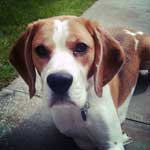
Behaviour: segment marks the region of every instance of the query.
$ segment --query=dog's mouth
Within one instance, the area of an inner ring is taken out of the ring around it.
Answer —
[[[77,105],[73,102],[69,101],[54,101],[50,103],[49,106],[51,108],[55,106],[62,105]]]
[[[69,96],[67,94],[63,95],[54,95],[54,93],[52,97],[49,101],[49,107],[51,108],[56,105],[58,106],[59,105],[65,105],[63,104],[67,105],[71,105],[69,104],[73,105],[77,105],[75,103],[71,101]]]

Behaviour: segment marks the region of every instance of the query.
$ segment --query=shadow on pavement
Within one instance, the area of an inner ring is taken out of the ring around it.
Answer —
[[[59,133],[57,129],[53,126],[49,125],[49,122],[44,122],[46,121],[40,122],[39,120],[37,121],[33,116],[28,120],[24,121],[23,123],[19,124],[20,125],[11,131],[13,132],[11,132],[0,139],[0,150],[79,150],[76,146],[72,139],[65,136]]]
[[[150,85],[150,70],[149,73],[144,74],[144,75],[140,73],[139,76],[135,90],[134,95],[138,95],[145,92],[148,88]]]

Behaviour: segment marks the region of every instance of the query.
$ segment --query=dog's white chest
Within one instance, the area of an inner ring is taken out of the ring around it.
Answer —
[[[84,122],[81,116],[81,110],[77,107],[73,105],[69,104],[65,104],[55,105],[51,108],[51,112],[53,120],[58,130],[62,133],[68,136],[73,138],[78,145],[82,148],[88,150],[94,149],[96,147],[102,148],[103,149],[107,147],[119,147],[119,149],[117,150],[123,150],[122,142],[123,140],[122,133],[118,116],[111,97],[109,87],[105,85],[103,93],[105,93],[104,94],[102,98],[98,98],[91,95],[92,97],[89,96],[90,102],[90,108],[88,109],[87,120],[85,121]],[[117,141],[118,145],[114,145]],[[93,99],[91,98],[94,97]]]
[[[86,133],[87,135],[87,123],[84,121],[83,120],[81,116],[81,112],[79,108],[71,104],[65,104],[61,105],[58,105],[53,107],[51,111],[52,117],[54,122],[56,126],[59,130],[62,133],[68,136],[75,137],[81,136],[85,136]]]

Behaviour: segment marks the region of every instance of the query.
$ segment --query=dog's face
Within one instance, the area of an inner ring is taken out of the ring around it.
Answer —
[[[113,78],[114,75],[118,72],[124,61],[124,54],[122,49],[118,43],[109,35],[97,24],[92,22],[89,20],[78,17],[72,16],[63,16],[59,17],[56,17],[40,20],[29,25],[27,31],[22,35],[13,48],[10,54],[10,61],[15,67],[20,74],[29,86],[30,94],[31,98],[35,92],[35,68],[42,78],[43,92],[44,98],[48,100],[49,104],[51,107],[56,104],[67,103],[69,102],[78,106],[81,108],[86,103],[88,92],[87,94],[88,80],[89,78],[93,77],[94,83],[95,91],[98,96],[101,96],[102,92],[102,87]]]
[[[54,104],[66,101],[70,101],[81,107],[85,104],[86,96],[87,81],[88,73],[92,65],[94,58],[94,43],[92,38],[87,30],[84,25],[76,21],[72,18],[70,19],[66,19],[62,20],[58,18],[52,18],[47,21],[39,27],[39,29],[33,39],[32,46],[32,52],[33,62],[36,68],[41,75],[43,88],[44,96],[50,103],[50,107]]]

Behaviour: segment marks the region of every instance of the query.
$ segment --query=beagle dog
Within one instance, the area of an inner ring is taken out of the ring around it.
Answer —
[[[140,69],[150,69],[150,36],[147,35],[141,32],[136,32],[126,28],[118,28],[108,29],[108,32],[98,23],[85,18],[73,16],[59,16],[50,18],[38,20],[28,25],[27,31],[23,33],[11,50],[9,58],[10,61],[22,77],[29,87],[30,98],[34,97],[35,91],[36,72],[40,75],[41,79],[43,95],[43,101],[49,109],[54,123],[59,131],[67,136],[72,137],[81,149],[90,150],[96,149],[119,150],[124,150],[124,146],[128,141],[129,138],[122,132],[121,125],[125,119],[129,103],[136,85],[137,80]]]

